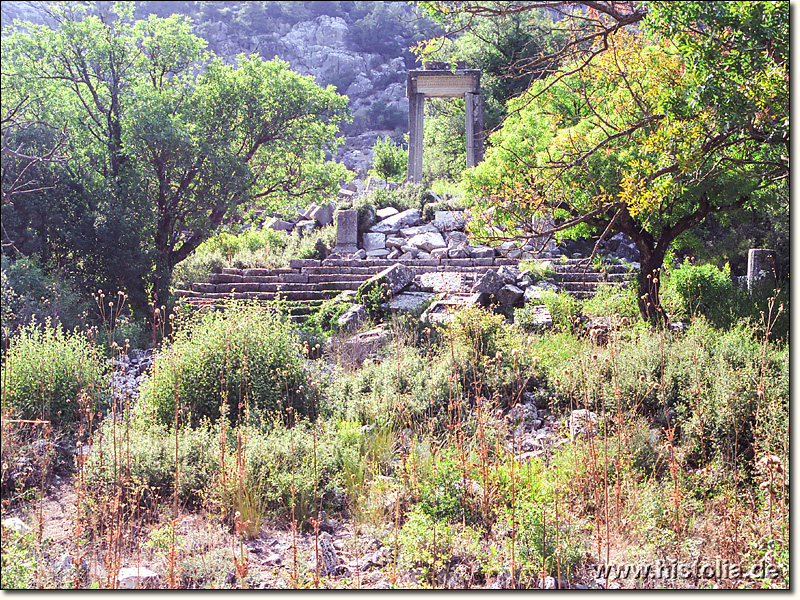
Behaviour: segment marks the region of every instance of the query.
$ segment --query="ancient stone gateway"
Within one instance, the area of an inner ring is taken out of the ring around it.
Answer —
[[[439,62],[426,62],[423,70],[412,70],[408,72],[407,87],[407,96],[409,100],[409,138],[408,181],[418,183],[422,181],[423,148],[424,101],[426,97],[464,97],[466,106],[465,114],[466,126],[466,167],[473,167],[483,160],[483,110],[480,92],[480,70],[465,69],[463,63],[459,63],[455,72],[451,71],[449,63]]]

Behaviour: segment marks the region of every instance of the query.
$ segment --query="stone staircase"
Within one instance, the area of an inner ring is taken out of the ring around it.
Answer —
[[[334,259],[318,260],[292,259],[288,268],[262,269],[246,269],[224,268],[221,273],[209,275],[207,282],[194,284],[191,290],[177,290],[176,295],[190,304],[200,307],[212,306],[230,299],[241,299],[263,301],[282,300],[294,320],[302,320],[323,302],[347,290],[357,290],[363,282],[392,265],[399,262],[412,269],[415,275],[415,286],[418,291],[442,291],[431,286],[431,273],[442,273],[442,281],[457,282],[448,289],[454,292],[468,292],[477,278],[489,270],[496,270],[503,266],[518,267],[519,259],[495,257],[489,258],[389,260],[383,259],[354,260],[348,259]],[[607,283],[619,286],[631,276],[624,266],[606,267],[605,272],[581,267],[579,258],[560,262],[552,261],[555,272],[554,280],[559,287],[579,298],[590,298],[600,284]]]
[[[591,267],[585,270],[582,264],[584,259],[570,259],[565,262],[553,262],[555,273],[555,280],[560,288],[579,299],[587,299],[593,297],[599,285],[609,284],[621,286],[631,280],[634,275],[626,265],[604,265],[601,270]]]

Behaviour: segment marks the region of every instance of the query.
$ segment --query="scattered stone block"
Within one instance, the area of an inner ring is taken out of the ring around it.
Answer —
[[[402,254],[402,253],[399,248],[394,247],[396,248],[392,248],[386,258],[389,260],[395,260],[399,258]]]
[[[452,321],[454,313],[466,306],[471,306],[483,304],[483,294],[478,293],[472,294],[451,294],[443,298],[432,303],[420,317],[422,321],[434,323],[448,323]]]
[[[160,576],[148,568],[142,567],[124,567],[120,569],[117,577],[120,589],[156,589],[160,587]]]
[[[358,214],[356,210],[344,210],[337,213],[337,240],[334,252],[342,255],[349,254],[353,254],[358,250],[357,246],[358,236]]]
[[[408,254],[412,256],[412,258],[416,258],[420,251],[418,248],[406,244],[402,246],[401,245],[400,249],[403,253]]]
[[[428,224],[416,226],[403,228],[400,232],[404,237],[409,238],[422,233],[439,233],[439,230],[435,226]]]
[[[335,208],[334,204],[331,203],[318,207],[309,214],[309,219],[316,221],[321,226],[326,226],[332,223]]]
[[[452,259],[465,259],[470,257],[469,253],[464,246],[450,247],[447,252],[447,256]]]
[[[420,274],[420,283],[423,288],[432,290],[434,292],[443,292],[456,293],[461,292],[465,282],[465,278],[463,273],[432,272]]]
[[[386,238],[385,234],[379,233],[364,233],[363,238],[362,246],[369,256],[370,252],[376,250],[382,250],[386,248],[386,243],[385,245]]]
[[[386,257],[390,254],[390,250],[385,248],[377,249],[365,252],[368,258],[381,258]]]
[[[400,211],[393,207],[386,207],[376,211],[376,216],[382,220],[395,215],[399,213]]]
[[[448,249],[443,247],[444,248],[438,248],[432,249],[430,253],[434,258],[441,259],[446,259],[448,256]]]
[[[536,305],[526,309],[526,311],[533,311],[533,317],[531,323],[532,327],[551,328],[553,325],[552,317],[545,305]]]
[[[396,233],[406,228],[411,227],[417,224],[421,221],[421,214],[419,209],[409,209],[382,220],[373,226],[370,231],[377,233]]]
[[[486,246],[475,246],[469,248],[470,256],[475,259],[491,259],[495,256],[495,252],[493,248]]]
[[[401,264],[394,264],[375,275],[362,284],[359,288],[359,294],[361,295],[376,286],[381,286],[386,285],[386,292],[390,298],[395,297],[414,281],[414,271],[410,268]]]
[[[352,258],[355,260],[362,260],[366,259],[367,255],[366,251],[364,249],[360,249],[353,253]]]
[[[506,284],[495,294],[500,304],[504,306],[511,306],[513,305],[523,298],[524,292],[516,286],[512,284]]]
[[[493,270],[489,270],[476,280],[471,292],[478,293],[495,294],[503,287],[504,283],[501,277]]]
[[[447,248],[447,245],[440,233],[436,232],[419,233],[408,240],[408,244],[416,247],[423,251],[430,252],[436,248]]]

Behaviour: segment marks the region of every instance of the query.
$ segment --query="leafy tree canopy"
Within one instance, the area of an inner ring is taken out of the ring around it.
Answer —
[[[625,3],[466,3],[427,3],[445,16],[452,10],[471,15],[571,5],[574,12],[564,15],[565,19],[589,20],[590,28],[574,29],[572,41],[556,53],[565,61],[560,69],[536,83],[509,105],[508,118],[492,139],[485,163],[465,175],[470,192],[485,200],[482,233],[495,239],[524,238],[620,231],[632,236],[641,253],[640,308],[644,317],[659,313],[658,272],[670,244],[684,232],[700,224],[708,215],[768,203],[777,197],[776,188],[788,174],[788,73],[785,58],[788,54],[788,6],[783,3],[715,3],[711,2]],[[649,41],[638,28],[625,29],[631,22],[647,26]],[[725,70],[728,60],[738,65]]]
[[[51,8],[59,28],[19,24],[3,38],[3,97],[26,95],[47,99],[37,104],[40,120],[65,126],[69,136],[69,174],[74,194],[86,198],[94,214],[94,243],[104,238],[106,243],[74,258],[90,272],[109,256],[99,256],[115,247],[124,252],[137,252],[125,261],[145,264],[138,273],[129,273],[122,287],[140,298],[149,285],[154,301],[163,302],[171,270],[238,208],[246,205],[279,206],[290,201],[309,202],[334,189],[347,170],[327,159],[339,143],[337,123],[349,118],[347,99],[290,70],[283,61],[240,56],[234,65],[225,65],[204,49],[205,42],[191,33],[187,19],[176,16],[134,20],[130,6],[121,5],[94,15],[78,4]]]

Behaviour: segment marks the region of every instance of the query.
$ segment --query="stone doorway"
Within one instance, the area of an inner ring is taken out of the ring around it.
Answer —
[[[424,115],[424,102],[426,97],[465,97],[466,151],[466,168],[475,166],[483,160],[483,108],[480,93],[480,70],[466,69],[464,63],[457,63],[455,73],[450,68],[449,62],[429,62],[424,64],[424,70],[409,70],[407,82],[407,96],[409,100],[409,139],[408,180],[413,183],[422,182]]]

